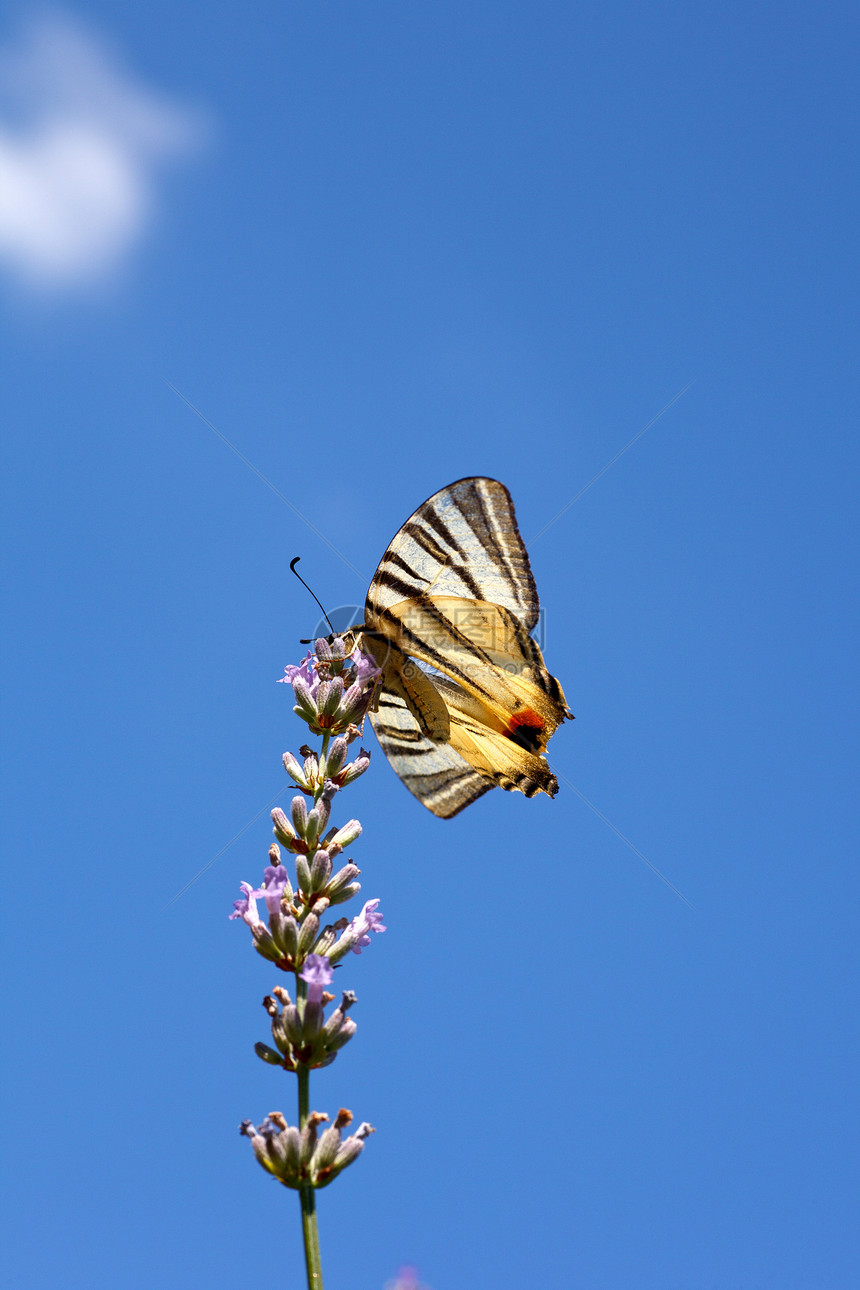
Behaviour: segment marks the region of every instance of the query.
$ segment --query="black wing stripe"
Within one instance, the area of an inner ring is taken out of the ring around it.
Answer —
[[[404,730],[398,727],[389,726],[379,723],[378,736],[383,735],[394,742],[408,744],[423,744],[427,738],[419,730]],[[418,753],[426,754],[428,749],[420,747],[416,749],[397,749],[404,755],[418,755]]]
[[[375,613],[384,615],[387,611],[381,607],[374,597],[374,593],[378,587],[385,587],[397,592],[405,599],[415,600],[424,603],[427,597],[424,588],[407,582],[397,574],[390,571],[388,567],[388,561],[385,561],[378,572],[373,585],[368,594],[368,603]]]
[[[492,525],[490,517],[483,500],[473,484],[470,490],[470,500],[483,521],[482,525],[476,524],[474,515],[464,508],[458,498],[454,504],[493,562],[494,566],[503,572],[511,588],[519,601],[522,597],[522,578],[517,576],[516,572],[512,567],[503,544],[504,535]]]
[[[394,565],[414,581],[413,590],[424,590],[425,583],[420,573],[413,568],[396,551],[386,555],[380,565],[378,573],[384,575],[390,565]]]
[[[443,565],[448,563],[449,555],[436,541],[433,536],[414,518],[404,525],[401,532],[409,536],[425,551],[434,559]],[[383,565],[387,557],[383,557]]]
[[[456,554],[465,559],[468,554],[457,541],[450,529],[436,509],[429,508],[420,512],[420,519],[438,534]]]
[[[462,781],[470,779],[477,773],[471,769],[467,769],[460,772],[452,773],[448,771],[442,772],[409,772],[401,777],[411,782],[418,782],[437,779],[443,779],[445,788],[452,788]]]
[[[513,505],[508,492],[504,489],[510,527],[507,532],[501,529],[486,503],[483,490],[473,481],[468,487],[468,493],[480,512],[491,541],[484,543],[489,552],[500,557],[508,580],[523,606],[535,620],[539,602],[536,587],[526,552],[516,523]],[[512,537],[517,549],[518,560],[514,564],[509,553],[509,542]],[[527,626],[534,625],[532,620]]]

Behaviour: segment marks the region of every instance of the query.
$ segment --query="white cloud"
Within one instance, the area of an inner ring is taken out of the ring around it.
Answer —
[[[44,17],[18,45],[0,49],[0,265],[27,286],[46,289],[65,288],[102,280],[124,262],[150,224],[158,208],[158,179],[162,164],[191,150],[201,141],[202,125],[199,116],[173,103],[129,74],[106,45],[66,19]]]

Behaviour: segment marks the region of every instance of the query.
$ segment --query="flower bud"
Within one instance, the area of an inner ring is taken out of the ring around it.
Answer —
[[[348,749],[347,741],[342,737],[337,737],[331,745],[325,764],[325,778],[333,779],[338,776],[345,763]]]
[[[339,1129],[333,1126],[324,1131],[319,1140],[313,1155],[312,1166],[312,1172],[329,1169],[334,1162],[341,1144],[341,1134]]]
[[[269,929],[263,924],[259,924],[251,930],[254,947],[263,957],[276,962],[283,956],[276,945]]]
[[[328,951],[335,943],[339,934],[332,925],[326,926],[318,937],[315,946],[315,953],[321,956],[326,956]],[[317,901],[314,906],[316,910],[321,902]]]
[[[323,710],[324,706],[328,699],[331,689],[331,680],[324,679],[319,682],[316,692],[315,699],[315,719]]]
[[[307,824],[303,835],[308,844],[308,849],[311,850],[316,844],[318,837],[326,828],[331,812],[330,800],[322,797],[307,815]]]
[[[314,1185],[318,1188],[328,1185],[341,1171],[355,1160],[363,1149],[366,1138],[375,1131],[371,1125],[365,1122],[361,1124],[356,1132],[340,1144],[333,1160],[330,1164],[314,1168],[313,1173]]]
[[[325,1044],[326,1052],[333,1057],[353,1036],[357,1028],[356,1023],[351,1019],[347,1018],[342,1023],[336,1032],[331,1037],[326,1039]]]
[[[308,749],[308,756],[305,757],[303,768],[303,772],[306,786],[310,789],[315,787],[319,776],[319,763],[316,754]]]
[[[296,834],[292,827],[283,810],[279,808],[274,808],[271,813],[271,817],[273,822],[275,835],[281,843],[291,849],[296,839]]]
[[[305,1002],[302,1023],[302,1044],[311,1044],[322,1029],[323,1015],[322,1003],[308,998]]]
[[[302,924],[299,932],[298,949],[298,954],[301,958],[311,951],[316,939],[319,929],[319,918],[313,913],[309,913]]]
[[[281,1017],[281,1027],[290,1044],[297,1047],[303,1043],[303,1025],[296,1005],[291,1004],[283,1009]]]
[[[356,889],[360,889],[360,884],[356,885],[355,880],[360,874],[360,869],[352,863],[348,863],[339,870],[330,881],[326,892],[332,903],[341,903],[347,897],[342,894],[346,888],[356,886]],[[351,890],[350,894],[354,894]]]
[[[296,855],[296,872],[298,887],[301,892],[307,893],[310,889],[310,867],[306,856],[302,854]]]
[[[279,931],[279,939],[283,948],[284,956],[291,960],[295,960],[298,950],[298,923],[293,915],[283,915]]]
[[[348,1011],[357,1001],[357,997],[353,991],[345,991],[342,995],[341,1002],[325,1023],[324,1032],[327,1038],[333,1037],[343,1024]]]
[[[307,790],[309,786],[304,770],[292,753],[285,752],[282,758],[283,764],[287,773],[301,789]]]
[[[338,830],[330,840],[330,844],[338,846],[343,849],[355,842],[361,834],[362,830],[361,824],[357,820],[352,819]]]
[[[355,882],[344,887],[335,894],[329,894],[329,905],[335,905],[346,902],[350,900],[361,891],[361,883]]]
[[[294,710],[299,717],[310,724],[316,722],[317,712],[316,703],[310,689],[300,677],[296,677],[293,681],[293,691],[297,701]]]
[[[281,1054],[272,1049],[262,1042],[259,1042],[254,1045],[255,1053],[265,1062],[272,1065],[279,1066],[283,1066],[283,1058]]]
[[[322,1031],[326,1048],[331,1051],[344,1045],[355,1031],[356,1025],[351,1019],[347,1019],[346,1014],[358,999],[353,991],[348,991],[343,993],[340,1005],[326,1021]],[[340,1042],[336,1042],[338,1038],[346,1030],[345,1036]]]
[[[316,1145],[318,1125],[327,1121],[329,1117],[325,1113],[312,1112],[301,1134],[300,1145],[300,1156],[302,1165],[306,1168],[308,1167]]]
[[[300,1167],[300,1132],[296,1126],[289,1126],[283,1131],[284,1145],[284,1165],[287,1175],[298,1178]]]
[[[338,777],[338,781],[341,786],[347,786],[364,773],[369,768],[370,762],[370,754],[362,748],[357,758],[351,762],[343,769]]]
[[[284,916],[279,911],[269,912],[269,927],[272,937],[274,943],[283,954],[284,950],[283,935],[283,927],[285,920]]]
[[[326,850],[320,848],[314,855],[310,868],[310,892],[319,892],[325,888],[330,878],[332,870],[332,863]]]
[[[317,703],[320,715],[331,718],[339,709],[344,692],[344,683],[342,677],[335,677],[328,685],[327,693],[323,696],[323,682],[320,686],[317,698]]]
[[[338,1169],[342,1169],[356,1158],[363,1148],[364,1142],[368,1136],[376,1131],[368,1122],[363,1122],[355,1133],[346,1140],[338,1154],[336,1161]]]
[[[358,725],[363,721],[373,697],[373,687],[366,687],[360,684],[354,684],[344,694],[339,713],[340,722],[349,726]]]
[[[297,796],[293,800],[291,804],[291,811],[293,826],[298,836],[304,839],[307,826],[308,814],[305,798]]]
[[[303,836],[307,846],[307,852],[309,856],[316,847],[320,830],[320,816],[315,806],[308,813],[307,824]]]
[[[277,1048],[281,1054],[288,1055],[290,1051],[291,1045],[286,1029],[282,1010],[271,1017],[271,1026],[272,1036]]]

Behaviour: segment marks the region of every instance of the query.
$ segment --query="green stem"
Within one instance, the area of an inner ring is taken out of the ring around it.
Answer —
[[[316,1214],[315,1190],[313,1186],[308,1185],[300,1188],[299,1192],[300,1198],[304,1247],[308,1290],[323,1290],[320,1248]],[[298,1115],[300,1131],[305,1128],[310,1115],[309,1086],[310,1070],[305,1066],[300,1064],[297,1071],[298,1087]],[[307,993],[307,985],[297,976],[297,994],[301,1007]]]
[[[308,1290],[323,1290],[323,1286],[315,1201],[315,1189],[311,1186],[300,1188],[300,1197]]]
[[[322,737],[322,744],[319,761],[321,765],[324,765],[328,752],[331,735],[327,730]],[[314,794],[314,806],[317,803],[322,795],[322,784]]]

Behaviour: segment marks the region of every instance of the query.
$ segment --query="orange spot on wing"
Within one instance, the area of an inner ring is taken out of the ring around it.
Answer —
[[[538,730],[544,729],[545,725],[544,719],[538,714],[530,709],[524,709],[511,718],[507,726],[507,733],[512,736],[523,726]]]
[[[506,728],[506,736],[521,747],[530,752],[541,753],[544,744],[543,733],[545,729],[545,721],[531,709],[523,709],[510,719]]]

